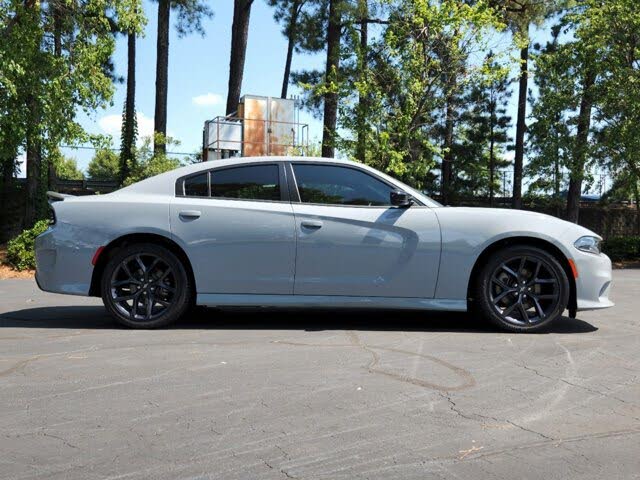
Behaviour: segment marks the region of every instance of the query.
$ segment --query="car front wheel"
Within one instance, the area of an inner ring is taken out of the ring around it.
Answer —
[[[529,332],[541,330],[561,316],[568,304],[570,287],[566,273],[556,258],[544,250],[530,246],[512,246],[499,251],[492,255],[482,269],[477,280],[475,297],[481,313],[490,321],[503,329],[515,332]]]
[[[191,286],[184,265],[172,252],[161,246],[153,244],[133,244],[117,250],[110,258],[102,275],[101,292],[105,307],[118,322],[129,327],[138,328],[155,328],[165,326],[179,319],[190,308]]]

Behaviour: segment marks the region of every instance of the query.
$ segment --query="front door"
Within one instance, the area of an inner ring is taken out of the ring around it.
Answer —
[[[390,193],[395,187],[359,168],[339,165],[304,163],[292,164],[301,203],[293,203],[297,236],[296,272],[294,294],[302,295],[370,296],[430,298],[434,296],[440,256],[440,233],[438,221],[432,209],[425,206],[398,208],[390,205]]]
[[[295,259],[295,231],[292,207],[283,191],[286,187],[282,165],[258,163],[244,166],[224,167],[188,177],[177,187],[178,193],[171,206],[171,225],[172,233],[185,249],[193,267],[198,294],[292,294]]]

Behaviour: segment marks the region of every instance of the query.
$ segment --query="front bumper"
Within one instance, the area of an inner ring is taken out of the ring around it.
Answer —
[[[579,251],[574,254],[574,260],[579,276],[575,279],[576,285],[577,309],[579,311],[600,309],[614,306],[614,303],[608,298],[610,290],[612,278],[612,263],[608,256],[604,254],[597,255]]]

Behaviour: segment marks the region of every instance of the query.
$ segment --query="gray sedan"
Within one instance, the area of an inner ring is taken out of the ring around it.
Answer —
[[[360,163],[318,158],[269,157],[224,160],[190,165],[143,181],[107,195],[78,197],[50,194],[55,219],[49,229],[36,239],[37,282],[42,290],[66,294],[101,296],[108,311],[123,325],[142,328],[162,327],[179,319],[192,305],[419,309],[465,311],[473,308],[494,324],[511,331],[535,331],[549,324],[568,310],[573,317],[576,311],[610,307],[611,262],[599,249],[601,238],[585,228],[542,214],[512,210],[444,207],[403,183]]]

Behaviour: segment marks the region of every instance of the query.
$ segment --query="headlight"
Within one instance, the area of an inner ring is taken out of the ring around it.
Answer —
[[[574,245],[577,249],[586,252],[596,254],[600,254],[600,239],[596,237],[590,236],[584,236],[577,239]]]

